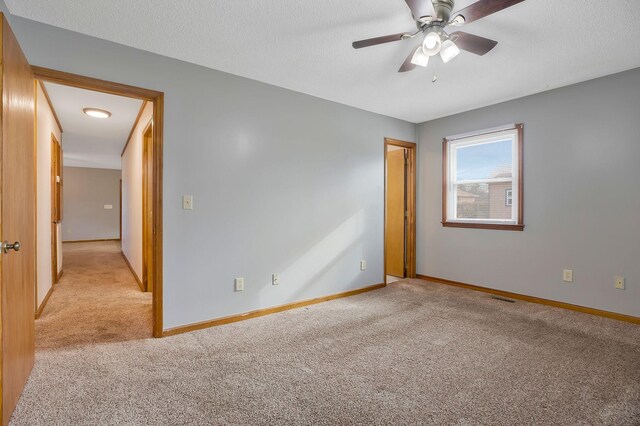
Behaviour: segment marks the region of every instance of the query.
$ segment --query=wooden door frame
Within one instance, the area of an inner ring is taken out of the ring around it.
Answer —
[[[149,162],[149,156],[153,162],[153,141],[149,147],[147,134],[151,131],[151,140],[153,137],[154,128],[152,119],[144,128],[142,132],[142,224],[142,244],[143,248],[142,255],[142,276],[143,290],[150,293],[153,289],[153,260],[147,251],[149,244],[150,226],[148,213],[149,199],[149,181],[150,179],[153,186],[153,174],[148,172]],[[153,209],[151,211],[153,218]],[[151,263],[151,268],[148,267]],[[151,274],[148,273],[151,269]]]
[[[407,221],[406,252],[407,265],[406,278],[412,278],[416,277],[416,169],[416,158],[417,144],[385,137],[384,142],[384,204],[383,208],[384,212],[384,271],[383,282],[387,284],[387,270],[386,266],[387,252],[386,248],[387,238],[386,220],[387,216],[386,208],[387,196],[387,158],[388,146],[396,146],[408,149],[407,192],[407,208],[408,214]]]
[[[58,188],[58,183],[56,177],[59,176],[62,180],[62,168],[61,161],[62,153],[61,144],[57,139],[53,133],[51,133],[51,196],[51,246],[52,276],[52,286],[58,282],[59,275],[58,270],[58,225],[61,220],[61,208],[62,204],[61,195],[61,189]],[[57,206],[58,210],[54,210]],[[63,184],[60,181],[60,186]]]
[[[151,205],[154,213],[153,218],[153,243],[151,248],[153,261],[153,292],[152,297],[153,337],[163,337],[163,229],[162,216],[163,196],[163,158],[164,96],[163,92],[117,83],[36,66],[31,66],[35,79],[73,87],[153,102],[153,120],[154,124],[153,139],[153,189]]]
[[[119,240],[122,241],[122,178],[120,178],[119,181]]]

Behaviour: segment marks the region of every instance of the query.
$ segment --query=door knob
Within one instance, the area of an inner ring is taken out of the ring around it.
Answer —
[[[12,250],[19,251],[21,246],[19,242],[17,242],[17,241],[12,244],[11,244],[6,241],[5,241],[1,243],[0,242],[0,247],[2,251],[6,254],[10,250]]]

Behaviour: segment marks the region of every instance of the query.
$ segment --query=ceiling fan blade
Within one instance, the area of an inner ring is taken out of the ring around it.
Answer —
[[[414,20],[418,20],[424,16],[434,16],[435,14],[434,8],[431,0],[405,0],[412,13]]]
[[[465,18],[465,23],[469,23],[487,16],[507,8],[524,1],[525,0],[480,0],[453,14],[452,16],[461,15]]]
[[[410,53],[402,65],[399,69],[398,72],[405,72],[410,71],[416,68],[416,65],[411,62],[414,54],[415,54],[416,50],[422,46],[420,45],[419,45],[412,49]]]
[[[455,43],[458,48],[481,56],[487,53],[495,47],[499,42],[492,40],[486,38],[463,32],[455,32],[449,35],[453,38],[456,36]]]
[[[367,39],[353,42],[352,45],[354,49],[358,49],[385,43],[397,41],[401,40],[403,35],[408,33],[399,33],[396,34]]]

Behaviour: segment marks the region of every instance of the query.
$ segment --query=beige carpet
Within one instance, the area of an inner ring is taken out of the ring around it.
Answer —
[[[54,290],[41,316],[36,322],[36,345],[38,350],[65,348],[90,344],[128,340],[137,340],[151,337],[151,294],[141,292],[134,277],[122,257],[119,241],[76,243],[63,243],[63,274],[61,280],[54,286]]]
[[[70,347],[38,347],[36,366],[13,417],[12,425],[178,425],[335,424],[540,425],[640,425],[640,326],[523,302],[507,303],[477,292],[410,279],[370,293],[169,338],[76,344]],[[78,315],[78,322],[89,320]]]

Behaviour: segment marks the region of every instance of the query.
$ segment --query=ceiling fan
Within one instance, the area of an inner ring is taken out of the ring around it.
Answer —
[[[413,70],[416,66],[427,67],[430,57],[440,54],[443,62],[447,63],[458,55],[461,49],[479,55],[485,55],[497,45],[497,41],[459,31],[448,34],[443,30],[448,26],[453,26],[457,27],[480,19],[524,1],[525,0],[480,0],[455,13],[451,19],[454,4],[454,0],[405,0],[412,13],[417,29],[415,33],[401,33],[357,41],[352,43],[353,48],[357,49],[400,40],[411,39],[424,34],[423,42],[413,49],[398,71],[403,72]]]

